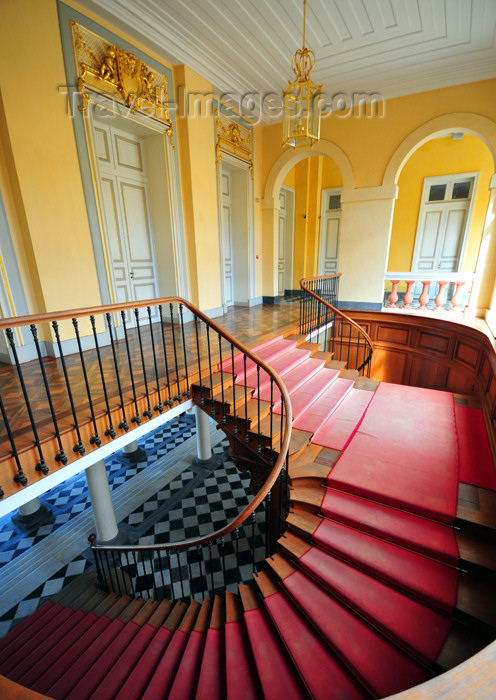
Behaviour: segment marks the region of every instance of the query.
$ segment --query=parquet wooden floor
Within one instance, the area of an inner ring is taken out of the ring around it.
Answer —
[[[221,351],[223,360],[231,354],[230,346],[223,342],[219,348],[218,335],[210,331],[210,354],[208,350],[206,327],[199,323],[198,343],[194,322],[184,323],[186,359],[183,350],[183,342],[178,324],[173,324],[177,350],[174,354],[171,324],[164,324],[165,344],[172,396],[168,392],[163,340],[160,324],[153,324],[154,347],[151,341],[150,327],[145,322],[140,327],[143,352],[142,359],[136,329],[129,329],[131,365],[137,400],[147,408],[146,389],[164,404],[178,395],[177,386],[178,378],[183,390],[186,364],[190,375],[198,371],[198,347],[201,372],[208,371],[209,362],[217,363]],[[214,321],[249,348],[295,327],[299,319],[299,303],[285,302],[279,305],[261,305],[250,308],[233,307],[223,316]],[[109,344],[100,348],[104,381],[110,410],[114,411],[119,406],[118,420],[126,419],[129,425],[136,410],[126,345],[124,339],[114,343],[117,366],[120,372],[117,377],[112,348]],[[34,444],[34,436],[16,367],[0,364],[0,391],[18,451]],[[22,364],[22,373],[40,442],[53,438],[55,429],[39,362],[36,360]],[[73,426],[74,421],[61,360],[46,357],[43,362],[58,427],[61,432]],[[79,355],[73,354],[64,357],[78,423],[87,423],[92,416]],[[101,416],[107,409],[96,350],[84,351],[84,359],[89,380],[94,414]],[[0,461],[9,455],[11,449],[4,423],[0,418]],[[71,449],[71,445],[65,445],[66,452]],[[155,366],[153,348],[155,352],[157,372]]]

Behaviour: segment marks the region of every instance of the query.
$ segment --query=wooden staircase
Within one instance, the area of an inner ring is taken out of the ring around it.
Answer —
[[[267,559],[267,569],[256,574],[253,582],[209,599],[171,602],[104,595],[86,580],[79,581],[40,608],[0,642],[0,673],[13,682],[51,698],[121,698],[271,698],[383,698],[410,688],[454,667],[491,642],[496,636],[495,492],[461,485],[455,526],[396,505],[347,490],[331,481],[332,472],[367,408],[378,383],[349,370],[303,338],[295,336],[278,345],[281,354],[270,357],[287,385],[294,410],[289,467],[291,509],[275,554]],[[271,400],[255,376],[236,385],[229,359],[191,388],[194,401],[215,418],[228,437],[238,467],[251,470],[253,491],[268,472],[267,462],[279,439],[279,421],[267,421]],[[343,449],[322,446],[332,436]],[[270,343],[265,346],[266,359],[271,355]],[[291,352],[287,366],[282,357]]]

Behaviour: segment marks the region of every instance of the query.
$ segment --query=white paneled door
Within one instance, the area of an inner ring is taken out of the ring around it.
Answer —
[[[109,265],[115,302],[139,301],[158,297],[158,290],[149,205],[148,201],[147,182],[143,143],[141,138],[102,123],[94,123],[94,140],[99,169],[99,185],[102,217]]]
[[[334,274],[338,272],[339,237],[341,213],[340,195],[341,189],[323,189],[322,194],[321,217],[319,249],[319,256],[318,275],[324,275]]]
[[[232,217],[231,186],[230,175],[226,172],[222,172],[221,177],[221,192],[222,202],[221,206],[222,212],[222,237],[223,259],[224,285],[224,302],[225,306],[232,306],[234,302],[233,271],[233,256]]]

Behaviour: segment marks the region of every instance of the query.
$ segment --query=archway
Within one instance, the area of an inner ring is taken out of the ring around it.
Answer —
[[[495,165],[496,143],[496,124],[487,118],[467,113],[453,113],[431,120],[414,131],[400,144],[391,158],[385,172],[383,183],[386,187],[400,186],[392,222],[388,260],[388,271],[423,271],[427,279],[429,264],[433,275],[436,271],[476,273],[470,303],[473,313],[480,313],[488,307],[493,290],[496,267],[496,232],[491,230],[491,218],[486,214],[493,205],[487,195]],[[461,186],[462,180],[468,189],[462,198],[454,188]],[[431,188],[441,190],[436,194]]]
[[[264,217],[264,228],[266,232],[264,248],[264,301],[277,301],[281,291],[281,264],[284,268],[284,262],[281,257],[281,247],[280,242],[281,230],[280,199],[281,189],[288,175],[297,167],[302,171],[303,160],[315,166],[318,160],[331,160],[337,173],[339,181],[327,183],[329,187],[338,185],[343,195],[351,193],[354,188],[354,179],[351,165],[347,156],[339,147],[329,141],[321,141],[312,149],[284,151],[274,163],[267,178],[262,206]],[[320,176],[311,176],[309,167],[307,187],[311,179],[314,185],[312,195],[314,199],[317,191],[318,203],[314,202],[308,211],[298,204],[298,194],[295,189],[295,239],[294,260],[298,260],[292,275],[294,291],[295,281],[307,273],[317,274],[319,247],[320,200],[322,188],[322,183],[326,184],[326,179],[322,180],[322,167]]]

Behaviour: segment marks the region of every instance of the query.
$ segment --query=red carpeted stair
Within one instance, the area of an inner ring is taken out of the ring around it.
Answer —
[[[294,428],[307,432],[310,445],[297,453],[290,464],[292,506],[278,552],[267,560],[267,570],[257,573],[253,583],[209,600],[174,603],[104,596],[89,585],[88,590],[74,589],[46,604],[0,642],[1,670],[7,677],[52,698],[139,700],[160,698],[211,700],[314,698],[346,700],[387,697],[431,678],[445,649],[458,645],[456,616],[460,594],[458,545],[452,525],[456,510],[459,459],[464,477],[471,483],[492,483],[492,462],[481,413],[474,409],[457,410],[451,394],[388,384],[359,383],[342,371],[339,362],[327,368],[329,358],[313,357],[314,347],[299,347],[301,341],[277,338],[254,349],[284,377],[292,401]],[[249,386],[257,388],[255,364],[247,361]],[[239,384],[244,364],[240,355],[233,360]],[[263,378],[259,398],[266,403],[271,398]],[[225,373],[232,370],[231,358],[221,363]]]

